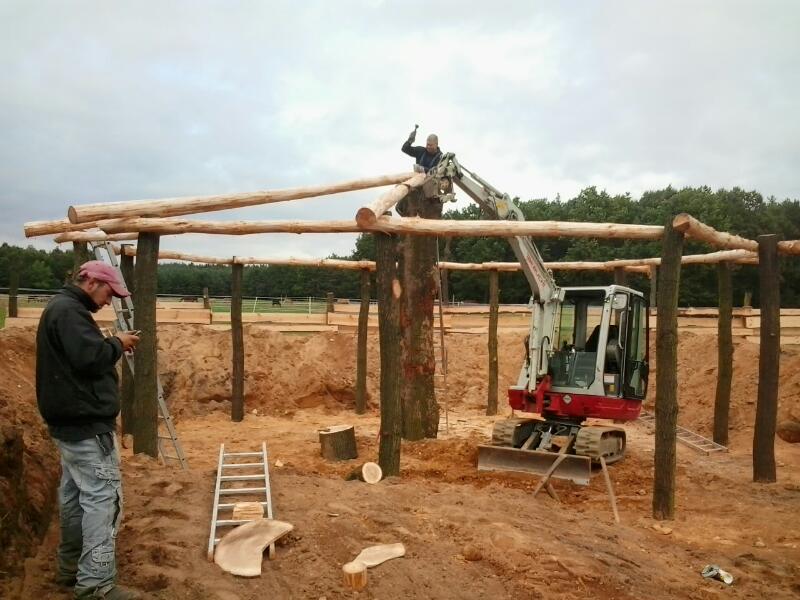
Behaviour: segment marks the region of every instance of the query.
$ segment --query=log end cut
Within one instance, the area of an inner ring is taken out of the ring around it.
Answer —
[[[373,211],[368,207],[361,207],[357,212],[356,217],[356,221],[359,227],[364,228],[369,228],[374,226],[377,222],[377,217]]]
[[[364,589],[367,584],[367,566],[362,562],[357,560],[345,564],[342,568],[343,574],[343,581],[345,588],[354,591],[359,591]]]

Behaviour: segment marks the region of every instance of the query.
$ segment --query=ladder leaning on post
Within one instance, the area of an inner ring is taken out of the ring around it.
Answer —
[[[162,385],[159,377],[157,377],[157,399],[159,415],[159,425],[163,424],[166,431],[162,431],[160,425],[158,431],[158,444],[159,452],[166,465],[170,462],[177,462],[184,471],[188,468],[188,464],[177,436],[174,424],[165,401]],[[115,326],[118,331],[134,331],[134,310],[132,301],[130,296],[125,298],[112,297],[112,305],[116,317]],[[93,252],[97,260],[110,263],[116,270],[120,279],[127,288],[113,248],[109,241],[99,243],[92,243]],[[132,352],[123,354],[132,375],[134,373],[135,363]],[[170,445],[174,453],[169,452]]]

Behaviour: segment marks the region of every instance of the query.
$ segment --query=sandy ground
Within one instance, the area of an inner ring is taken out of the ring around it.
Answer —
[[[485,396],[486,340],[479,336],[451,336],[451,430],[439,439],[403,444],[402,475],[371,486],[344,477],[363,460],[376,460],[377,409],[361,417],[351,414],[355,339],[343,334],[301,338],[251,330],[246,337],[248,414],[242,424],[228,421],[226,391],[230,345],[228,333],[186,328],[161,333],[162,369],[190,467],[185,473],[141,457],[124,456],[125,524],[118,541],[120,580],[148,592],[152,598],[350,598],[341,585],[341,566],[368,545],[401,541],[408,555],[370,570],[368,587],[358,598],[791,598],[800,596],[800,471],[800,447],[777,440],[778,484],[751,484],[751,445],[758,346],[737,346],[730,453],[705,457],[679,445],[677,519],[659,526],[650,518],[653,434],[644,424],[629,424],[628,457],[610,468],[623,523],[614,525],[601,475],[586,487],[555,481],[561,504],[545,495],[530,499],[536,479],[521,475],[476,472],[476,446],[487,439],[493,419],[481,415]],[[244,580],[226,574],[205,559],[219,443],[234,451],[254,450],[262,440],[268,443],[276,517],[293,523],[296,529],[280,543],[276,560],[264,562],[262,577]],[[17,392],[0,396],[0,414],[30,425],[25,437],[32,439],[25,476],[45,471],[34,459],[48,448],[31,421],[32,342],[24,334],[0,332],[0,373]],[[708,428],[713,404],[716,355],[713,338],[684,336],[681,341],[681,424],[700,431]],[[58,528],[52,524],[36,554],[0,581],[0,598],[69,598],[51,583]],[[354,423],[360,455],[358,460],[330,464],[320,457],[316,431],[324,425]],[[798,413],[800,357],[788,349],[782,357],[781,418]],[[522,347],[519,335],[501,338],[501,389],[515,378]],[[733,587],[701,578],[700,571],[708,563],[717,563],[736,577]],[[368,380],[374,404],[377,391],[377,371]],[[371,357],[377,357],[376,340],[370,339]],[[6,360],[12,349],[17,362]]]

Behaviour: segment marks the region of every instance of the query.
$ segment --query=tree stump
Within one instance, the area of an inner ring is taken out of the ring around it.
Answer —
[[[345,564],[342,568],[344,585],[347,589],[355,591],[363,590],[367,584],[367,566],[362,562],[357,560]]]
[[[321,454],[327,460],[337,461],[358,458],[355,437],[354,426],[350,425],[338,425],[319,430],[319,439],[321,447]]]

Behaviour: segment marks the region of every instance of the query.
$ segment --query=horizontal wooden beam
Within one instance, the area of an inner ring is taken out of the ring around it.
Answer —
[[[411,189],[421,186],[426,181],[426,175],[422,173],[417,173],[411,178],[385,193],[372,203],[359,209],[356,214],[356,221],[361,228],[366,228],[375,225],[378,218],[393,207],[408,194]]]
[[[139,233],[108,234],[102,231],[78,231],[59,234],[54,237],[55,243],[74,242],[94,242],[117,241],[124,241],[137,240]]]
[[[158,260],[174,260],[205,264],[226,265],[233,264],[233,257],[227,258],[212,257],[165,250],[159,250],[158,255]],[[136,256],[137,252],[136,247],[129,245],[122,245],[121,247],[115,246],[114,249],[117,254],[121,253],[130,256]]]
[[[179,219],[147,218],[135,218],[98,221],[98,227],[108,233],[119,233],[145,231],[165,235],[187,233],[238,235],[265,233],[333,233],[371,231],[425,235],[479,237],[513,237],[517,236],[652,240],[661,237],[663,226],[638,225],[607,223],[591,223],[544,221],[448,220],[393,217],[381,217],[373,227],[361,228],[353,220],[345,221],[199,221]]]
[[[375,270],[375,262],[363,260],[358,261],[337,259],[313,259],[291,258],[270,258],[240,257],[236,256],[235,264],[254,265],[287,266],[316,267],[342,269],[347,270],[358,270],[367,269],[373,271]]]
[[[131,218],[99,221],[98,226],[108,233],[138,232],[142,231],[167,235],[194,233],[232,235],[242,235],[272,233],[353,233],[362,231],[353,220],[321,221],[200,221],[170,218]]]
[[[339,183],[286,189],[206,196],[187,197],[119,202],[112,202],[69,206],[68,217],[71,223],[82,223],[106,219],[138,217],[144,215],[152,217],[166,217],[193,214],[237,208],[347,192],[400,183],[413,177],[414,173],[405,172],[397,174],[366,178]]]
[[[97,223],[88,223],[76,224],[72,223],[67,219],[58,219],[60,220],[38,221],[25,222],[24,227],[24,232],[26,237],[33,237],[58,234],[70,232],[81,232],[95,227]]]
[[[681,260],[682,264],[715,264],[721,262],[731,262],[739,264],[758,264],[758,259],[757,254],[744,250],[728,250],[704,254],[683,256]],[[633,259],[620,259],[608,261],[605,263],[610,268],[623,267],[661,265],[661,260],[659,256],[655,258]]]
[[[741,249],[753,252],[758,252],[758,245],[756,241],[748,239],[732,234],[720,232],[709,226],[699,221],[687,213],[681,213],[674,218],[673,223],[673,228],[677,231],[681,232],[687,237],[708,243],[714,246],[729,249]]]

